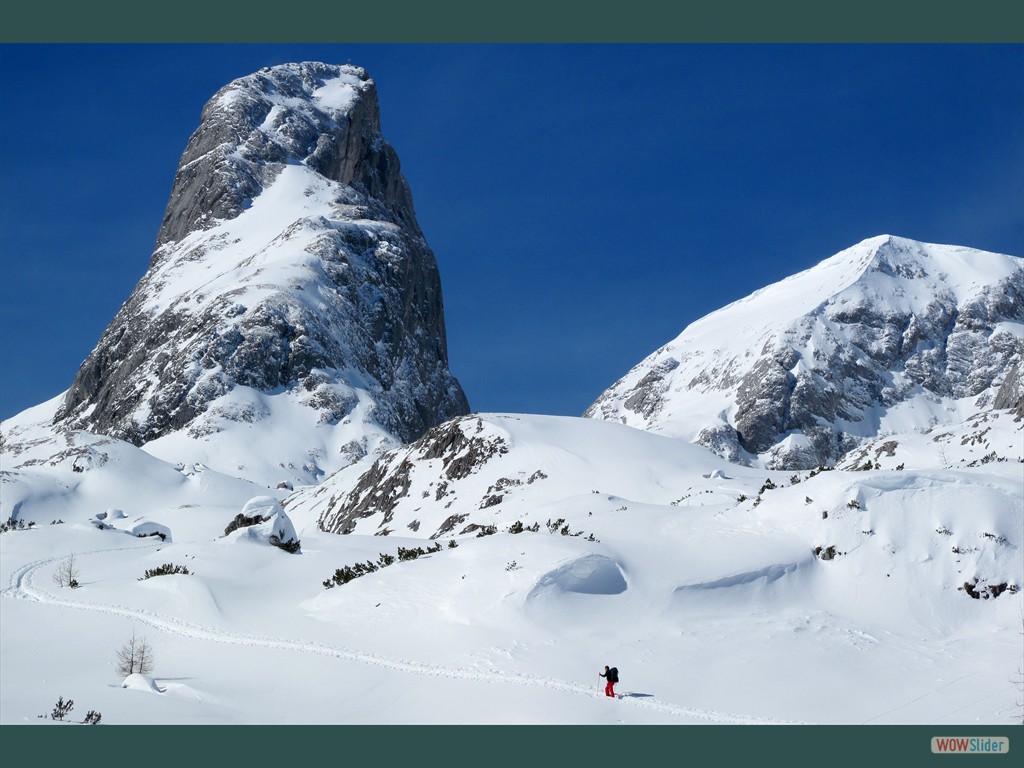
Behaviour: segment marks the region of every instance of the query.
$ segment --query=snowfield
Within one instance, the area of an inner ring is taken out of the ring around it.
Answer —
[[[2,516],[28,523],[0,534],[0,723],[46,723],[58,696],[77,702],[72,721],[95,709],[106,724],[1005,724],[1019,721],[1024,525],[1021,420],[992,411],[977,442],[979,419],[943,431],[942,442],[916,432],[898,443],[905,468],[781,472],[731,465],[699,446],[606,421],[515,414],[479,414],[454,422],[465,433],[501,437],[504,447],[451,483],[436,501],[446,458],[421,458],[415,445],[365,459],[312,488],[269,489],[193,466],[172,466],[129,444],[79,433],[49,438],[42,427],[5,422]],[[390,509],[361,517],[348,536],[319,528],[331,498],[350,491],[375,461],[400,467],[403,457],[412,466],[410,491]],[[117,651],[134,633],[152,645],[155,663],[145,675],[117,673]],[[326,589],[336,570],[400,552],[423,551]],[[620,668],[619,700],[606,700],[599,672],[607,664]],[[302,546],[294,555],[268,542],[277,529],[293,529]],[[58,586],[52,575],[73,554],[80,587]],[[224,534],[242,510],[269,519]],[[466,514],[464,525],[431,539],[444,517]],[[502,501],[481,508],[481,500],[504,477]],[[168,564],[179,572],[142,577]]]

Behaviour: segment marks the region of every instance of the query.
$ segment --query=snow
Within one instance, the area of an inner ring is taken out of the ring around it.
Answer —
[[[148,676],[137,673],[132,673],[125,678],[121,685],[122,688],[161,694],[166,692],[166,688],[161,688],[154,679]]]
[[[247,479],[254,483],[277,484],[281,482],[315,483],[344,463],[343,446],[352,442],[365,443],[370,454],[396,445],[395,439],[372,420],[373,400],[364,389],[351,389],[357,401],[352,413],[340,424],[320,423],[318,413],[303,402],[303,393],[290,390],[268,394],[237,384],[231,391],[211,402],[210,410],[199,418],[197,432],[209,431],[197,438],[185,432],[174,432],[145,444],[144,451],[169,463],[196,461],[217,472]],[[257,426],[252,420],[221,418],[226,414],[241,414],[260,413]],[[254,435],[259,435],[260,450],[254,450]],[[347,379],[357,383],[358,377],[346,374]]]
[[[0,724],[42,723],[59,695],[101,713],[103,724],[779,724],[1010,723],[1020,718],[1014,681],[1022,659],[1021,590],[972,600],[963,583],[1024,585],[1024,477],[1016,460],[968,464],[991,450],[1024,450],[1012,414],[989,412],[944,433],[888,436],[899,444],[878,470],[783,473],[728,464],[699,446],[606,421],[520,414],[483,414],[466,419],[465,430],[504,440],[508,449],[453,483],[441,502],[421,495],[443,472],[440,459],[415,460],[410,492],[395,509],[382,537],[380,515],[360,520],[351,536],[323,532],[315,523],[329,498],[346,490],[373,456],[291,496],[190,464],[177,468],[131,446],[95,436],[71,435],[71,441],[108,457],[77,473],[69,456],[50,465],[45,443],[5,460],[2,514],[35,521],[34,527],[0,533]],[[329,590],[322,585],[336,569],[409,548],[432,548],[431,527],[457,511],[497,526],[492,536],[445,534],[439,551],[389,565]],[[302,549],[295,555],[269,545],[265,531],[223,533],[238,513],[268,515],[293,527]],[[115,651],[134,633],[152,645],[155,664],[149,676],[118,676]],[[51,575],[68,554],[75,554],[80,588],[59,587]],[[622,699],[608,703],[598,674],[606,664],[620,668]],[[501,478],[522,479],[496,506],[479,509],[480,497]],[[181,565],[190,572],[142,578],[163,564]],[[516,520],[540,523],[538,532],[507,533]],[[564,518],[571,535],[548,531],[545,521]],[[824,561],[813,550],[832,546],[838,555]],[[759,492],[769,477],[777,487]]]
[[[313,98],[322,109],[343,112],[347,111],[354,101],[364,82],[354,75],[342,75],[341,77],[327,81],[324,85],[313,92]]]
[[[261,297],[275,293],[305,275],[312,260],[304,249],[319,233],[319,229],[303,226],[305,221],[331,217],[332,205],[342,187],[304,165],[290,164],[284,167],[270,185],[236,218],[219,222],[212,229],[196,231],[161,251],[163,262],[153,273],[152,284],[159,287],[151,293],[143,309],[155,315],[165,311],[184,297],[195,313],[205,306],[206,300],[230,293],[239,304],[255,304]],[[175,258],[176,254],[186,254],[188,258]]]
[[[599,398],[588,414],[696,442],[702,430],[735,424],[737,393],[741,380],[774,345],[796,351],[797,362],[790,373],[808,372],[814,362],[855,343],[836,315],[866,307],[882,316],[907,315],[919,321],[937,306],[962,307],[975,300],[982,300],[994,286],[1024,271],[1024,258],[958,246],[924,243],[885,234],[862,241],[801,272],[759,290],[690,324],[675,338],[635,366]],[[940,421],[959,421],[979,407],[978,397],[941,397],[910,386],[912,378],[899,366],[891,372],[893,389],[908,388],[902,400],[865,409],[860,419],[840,420],[834,426],[853,437],[872,437],[880,432],[930,428]],[[1024,323],[1005,320],[993,324],[990,345],[1012,349],[1024,340]],[[635,388],[649,375],[659,372],[661,381],[647,397],[658,399],[655,409],[647,412],[625,405]],[[776,445],[771,454],[742,456],[748,463],[770,465],[770,455],[779,452]],[[866,333],[860,344],[881,342]],[[985,338],[978,333],[977,345],[984,348]],[[837,390],[851,382],[834,381]]]

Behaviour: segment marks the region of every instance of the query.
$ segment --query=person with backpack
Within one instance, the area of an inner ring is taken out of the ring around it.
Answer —
[[[606,678],[607,682],[605,688],[605,696],[615,698],[614,685],[619,681],[617,668],[607,666],[606,664],[604,673],[599,673],[599,676]]]

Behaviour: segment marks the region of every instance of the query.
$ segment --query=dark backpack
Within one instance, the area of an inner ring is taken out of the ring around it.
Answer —
[[[616,683],[619,682],[618,670],[614,666],[608,670],[607,677],[608,681]]]

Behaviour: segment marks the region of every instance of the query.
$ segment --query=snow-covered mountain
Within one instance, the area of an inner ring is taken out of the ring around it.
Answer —
[[[472,413],[447,366],[439,279],[394,154],[380,135],[373,82],[358,68],[295,63],[236,80],[212,99],[184,155],[150,269],[66,393],[0,424],[0,724],[43,723],[60,695],[109,723],[572,724],[1019,723],[1024,567],[1024,389],[1021,258],[877,237],[697,322],[606,393],[586,418]],[[115,652],[138,633],[153,648],[154,668],[125,675]],[[618,700],[606,700],[598,673],[609,662],[622,673]]]
[[[410,192],[395,152],[381,134],[375,84],[361,68],[307,62],[271,67],[229,83],[210,99],[181,159],[149,269],[81,367],[52,421],[59,430],[84,430],[125,440],[173,462],[198,460],[226,472],[265,483],[272,479],[311,482],[372,450],[415,439],[434,424],[469,411],[466,397],[448,367],[442,294],[436,261],[416,221]]]
[[[1024,258],[961,247],[922,243],[889,235],[868,239],[800,273],[758,291],[689,325],[678,337],[644,359],[587,408],[585,416],[614,421],[699,443],[734,461],[792,469],[831,465],[864,441],[881,435],[959,422],[975,411],[991,408],[1023,408],[1020,381],[1024,364]]]

